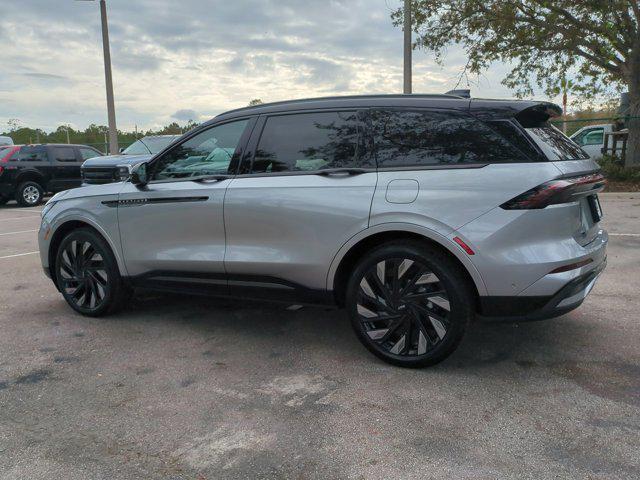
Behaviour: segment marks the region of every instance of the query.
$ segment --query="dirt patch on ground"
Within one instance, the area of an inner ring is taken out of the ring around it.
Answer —
[[[607,180],[607,184],[603,192],[640,192],[640,183],[636,182],[617,181],[611,180]]]

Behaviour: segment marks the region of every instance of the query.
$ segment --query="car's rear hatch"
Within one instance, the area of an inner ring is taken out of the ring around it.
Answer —
[[[602,212],[597,194],[603,189],[605,183],[604,178],[599,172],[600,168],[596,162],[590,159],[587,153],[555,127],[549,123],[549,119],[561,113],[559,107],[547,103],[537,106],[526,108],[514,116],[514,120],[521,126],[547,161],[551,161],[558,170],[558,178],[544,185],[549,188],[542,194],[548,196],[547,204],[549,209],[556,205],[573,204],[574,208],[565,209],[570,216],[565,220],[575,225],[574,236],[577,242],[584,246],[593,241],[597,237]]]

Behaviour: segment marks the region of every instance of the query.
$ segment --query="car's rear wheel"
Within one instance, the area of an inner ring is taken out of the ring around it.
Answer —
[[[0,195],[0,206],[3,205],[5,205],[9,200],[9,198],[5,197],[1,197]]]
[[[374,354],[388,363],[404,367],[423,367],[440,362],[456,349],[473,314],[474,299],[473,292],[465,275],[454,261],[444,254],[418,242],[388,243],[372,251],[361,260],[352,274],[347,287],[346,304],[354,330],[362,343]]]
[[[44,194],[42,187],[37,182],[31,181],[20,183],[16,192],[16,200],[18,204],[24,207],[33,207],[39,205],[42,201]]]
[[[68,234],[59,245],[56,257],[55,269],[57,283],[64,298],[73,309],[84,315],[93,316],[99,316],[116,311],[129,297],[130,292],[120,276],[115,257],[107,243],[95,232],[89,229],[79,229]]]

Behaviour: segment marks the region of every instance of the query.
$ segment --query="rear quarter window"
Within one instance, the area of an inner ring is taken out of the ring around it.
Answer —
[[[579,160],[590,158],[588,154],[583,150],[573,141],[567,137],[559,130],[550,124],[526,128],[527,133],[542,151],[549,160],[554,161]]]
[[[378,166],[382,168],[405,167],[452,166],[458,165],[515,162],[527,161],[526,156],[498,133],[474,117],[460,112],[450,111],[428,111],[374,110],[372,114],[373,133]]]
[[[47,155],[45,149],[42,147],[32,147],[27,146],[19,148],[16,152],[14,152],[10,159],[11,161],[28,162],[40,162],[47,161]]]

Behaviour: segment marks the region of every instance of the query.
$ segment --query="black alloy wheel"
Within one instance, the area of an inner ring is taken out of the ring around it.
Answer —
[[[391,245],[378,250],[361,264],[352,277],[347,299],[353,326],[360,339],[370,351],[386,361],[401,366],[427,366],[442,360],[454,350],[460,340],[472,313],[472,297],[465,278],[453,262],[438,252],[431,252],[421,246],[409,245],[403,246]]]
[[[98,316],[116,309],[122,302],[128,298],[128,290],[124,285],[119,274],[115,258],[106,242],[96,233],[87,229],[80,229],[69,234],[64,238],[59,247],[56,258],[56,280],[60,290],[68,304],[77,311],[85,315]]]

